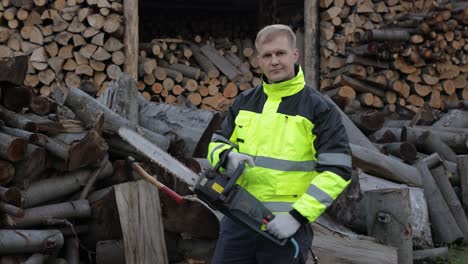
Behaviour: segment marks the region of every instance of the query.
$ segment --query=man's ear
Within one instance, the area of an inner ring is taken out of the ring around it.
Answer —
[[[293,51],[293,56],[294,62],[298,62],[297,61],[299,57],[299,50],[296,48],[294,48]]]

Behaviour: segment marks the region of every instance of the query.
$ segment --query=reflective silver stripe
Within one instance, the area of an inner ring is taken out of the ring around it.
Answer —
[[[311,184],[307,190],[306,193],[310,195],[316,199],[321,203],[327,207],[331,205],[333,203],[334,199],[322,190],[317,187],[316,186]]]
[[[214,161],[213,158],[214,153],[219,149],[225,147],[225,145],[219,145],[215,147],[210,154],[210,158],[212,162]]]
[[[266,157],[260,156],[254,156],[255,166],[272,169],[284,171],[315,171],[316,162],[311,160],[312,161],[291,161],[285,160]]]
[[[226,138],[218,134],[213,134],[212,138],[211,139],[212,142],[222,142],[230,145],[236,148],[238,148],[238,145],[235,144]]]
[[[346,154],[340,153],[323,153],[318,156],[318,160],[317,163],[323,165],[335,165],[347,167],[352,167],[352,160],[351,156]]]
[[[293,209],[292,204],[294,203],[290,202],[263,202],[263,205],[267,208],[272,212],[288,212],[292,210]]]

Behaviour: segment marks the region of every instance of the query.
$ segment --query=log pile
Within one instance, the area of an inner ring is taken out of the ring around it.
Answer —
[[[151,101],[194,107],[214,111],[225,111],[240,92],[251,88],[261,83],[260,75],[262,71],[258,66],[253,40],[249,38],[242,39],[216,38],[209,37],[205,39],[197,34],[193,39],[185,40],[180,38],[170,39],[154,39],[147,43],[140,43],[139,72],[139,78],[138,87],[144,97]]]
[[[427,0],[411,1],[402,0],[374,1],[367,0],[349,1],[340,1],[320,0],[321,60],[321,91],[337,100],[346,101],[341,104],[358,104],[391,112],[409,110],[417,113],[426,102],[434,109],[444,109],[458,107],[463,101],[468,99],[468,38],[466,34],[468,23],[468,7],[466,2],[448,2]]]
[[[85,92],[77,88],[70,89],[67,94],[55,93],[53,97],[45,97],[31,87],[16,84],[24,81],[13,74],[0,85],[2,98],[0,106],[0,166],[0,263],[7,263],[78,263],[89,260],[95,263],[109,263],[122,260],[119,256],[135,259],[140,263],[149,263],[144,257],[154,257],[160,263],[168,263],[167,249],[174,255],[192,251],[188,248],[169,246],[178,244],[181,239],[177,234],[185,232],[188,241],[213,241],[218,232],[218,220],[213,213],[197,201],[188,201],[183,205],[176,204],[163,194],[159,197],[157,190],[133,174],[125,160],[128,155],[132,155],[142,161],[147,161],[114,134],[121,125],[134,126],[162,148],[176,155],[191,168],[200,173],[203,164],[192,158],[198,156],[206,156],[206,146],[215,127],[219,126],[219,116],[215,113],[197,109],[181,109],[149,102],[140,97],[138,101],[125,100],[125,108],[109,95],[114,89],[121,94],[124,89],[137,94],[136,82],[124,74],[110,84],[105,96],[100,98],[103,105]],[[145,168],[165,179],[165,183],[180,193],[188,193],[188,189],[175,181],[163,171],[146,163]],[[27,72],[27,60],[6,61],[12,73],[19,69]],[[158,128],[140,126],[135,117],[146,123],[149,118],[158,124]],[[153,246],[151,256],[143,254],[145,244]],[[194,227],[199,216],[207,225],[203,227]],[[146,222],[140,218],[140,211],[147,212]],[[131,198],[139,195],[150,204]],[[163,227],[169,244],[166,250],[163,232]],[[137,113],[132,116],[126,109],[136,109]],[[176,120],[183,116],[193,121]],[[139,112],[139,103],[143,112]],[[140,233],[136,238],[131,236]]]
[[[376,109],[348,116],[340,110],[351,145],[355,182],[327,212],[344,225],[361,234],[366,234],[388,245],[398,247],[398,263],[411,263],[415,260],[427,259],[447,258],[447,248],[434,248],[434,246],[448,245],[452,243],[467,243],[468,239],[467,196],[466,155],[468,151],[468,111],[457,109],[442,115],[440,119],[416,116],[411,119],[402,120],[401,115],[378,117]],[[376,125],[377,131],[372,132],[363,128],[370,127],[365,123]]]
[[[10,58],[16,56],[29,55],[29,66],[24,84],[36,89],[43,95],[48,96],[58,88],[62,89],[80,86],[80,83],[86,80],[90,80],[87,88],[95,93],[103,87],[107,87],[109,81],[117,79],[120,73],[125,59],[123,51],[123,24],[122,1],[92,0],[64,1],[20,0],[2,1],[0,6],[2,17],[0,24],[1,37],[0,42],[0,58]]]

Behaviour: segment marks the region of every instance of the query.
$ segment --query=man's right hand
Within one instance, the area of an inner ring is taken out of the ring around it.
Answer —
[[[235,170],[238,166],[240,162],[243,162],[247,164],[251,167],[255,166],[254,160],[252,157],[245,154],[235,152],[231,151],[228,156],[227,159],[226,169],[226,173],[230,176],[234,173]]]

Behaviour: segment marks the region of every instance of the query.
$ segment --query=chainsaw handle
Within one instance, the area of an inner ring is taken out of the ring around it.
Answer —
[[[141,176],[143,177],[143,179],[149,182],[160,190],[165,193],[172,198],[178,203],[180,204],[184,203],[184,198],[180,195],[169,188],[162,183],[157,180],[143,169],[132,157],[127,158],[131,163],[132,169],[136,172]]]
[[[232,188],[235,184],[239,177],[242,175],[245,168],[245,164],[244,162],[240,162],[238,166],[233,173],[225,187],[222,194],[227,195]]]

